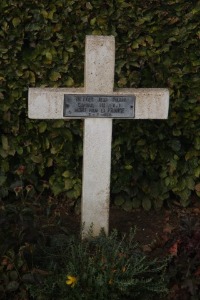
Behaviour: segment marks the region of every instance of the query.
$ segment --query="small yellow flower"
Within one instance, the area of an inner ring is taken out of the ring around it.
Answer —
[[[71,286],[72,288],[76,285],[77,281],[77,277],[72,276],[68,275],[67,277],[66,284]]]

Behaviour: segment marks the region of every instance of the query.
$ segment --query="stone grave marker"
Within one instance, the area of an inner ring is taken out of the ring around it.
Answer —
[[[129,119],[167,119],[168,115],[169,99],[169,91],[164,88],[150,88],[144,89],[122,88],[113,90],[114,82],[115,50],[115,41],[113,36],[86,36],[85,57],[84,82],[84,88],[30,88],[28,96],[28,116],[32,119],[84,119],[83,171],[81,212],[82,224],[84,224],[83,235],[87,234],[89,228],[93,223],[93,234],[98,235],[102,227],[108,234],[109,214],[110,182],[111,162],[112,118]]]

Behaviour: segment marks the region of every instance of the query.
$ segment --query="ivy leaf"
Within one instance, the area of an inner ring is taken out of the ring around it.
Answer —
[[[123,203],[124,205],[125,199],[122,195],[117,195],[114,200],[115,205],[117,206],[121,206]]]
[[[144,146],[146,143],[147,142],[143,139],[142,139],[138,141],[137,140],[137,145],[140,146]]]
[[[141,200],[138,198],[134,197],[132,201],[132,207],[136,209],[140,207],[141,205]]]
[[[10,281],[7,285],[6,290],[10,292],[13,292],[17,290],[19,286],[19,283],[16,281]]]
[[[33,162],[38,163],[42,163],[43,159],[42,155],[41,154],[39,155],[32,155],[31,158]]]
[[[2,186],[5,182],[7,178],[6,176],[2,175],[0,175],[0,186]]]
[[[131,199],[127,199],[125,202],[125,204],[124,202],[122,206],[125,211],[131,211],[133,206],[132,207],[132,203]]]
[[[16,17],[14,19],[13,17],[12,23],[14,27],[17,27],[21,22],[20,18]]]
[[[149,211],[150,210],[152,205],[151,206],[151,202],[149,198],[143,198],[142,201],[142,207],[147,211]]]
[[[125,165],[124,169],[125,168],[127,170],[132,170],[133,169],[132,165]]]
[[[2,136],[2,142],[3,150],[7,151],[9,148],[8,140],[7,136],[3,135]]]
[[[73,78],[69,77],[68,78],[65,82],[65,85],[68,87],[72,87],[74,85],[74,81]]]
[[[200,137],[196,137],[194,142],[194,146],[196,150],[200,150]]]
[[[9,275],[12,281],[13,281],[17,280],[19,276],[18,277],[18,273],[14,270],[12,271],[11,271]]]
[[[63,121],[65,120],[59,119],[61,120],[57,120],[53,122],[52,127],[55,128],[62,128],[63,127],[65,122]]]
[[[53,73],[52,71],[49,77],[51,81],[56,81],[61,78],[61,74],[58,72],[57,71],[53,71]]]
[[[47,123],[45,122],[40,122],[38,126],[39,132],[40,133],[46,132],[45,131],[47,127]]]
[[[94,18],[90,20],[90,25],[93,26],[96,22],[96,17],[94,17]]]
[[[47,167],[51,167],[53,164],[53,159],[49,157],[47,161],[47,165],[46,163]]]
[[[52,61],[52,56],[51,52],[48,51],[46,52],[45,53],[46,58],[50,61]]]
[[[65,178],[69,178],[71,174],[69,171],[65,171],[66,172],[62,173],[62,176]]]
[[[170,145],[173,150],[177,152],[180,151],[181,147],[181,144],[179,140],[172,140],[171,142],[170,140]]]
[[[64,180],[64,186],[65,190],[69,190],[72,189],[73,185],[74,187],[73,180],[69,178],[68,178]]]
[[[67,191],[66,195],[67,193],[67,197],[69,197],[71,199],[77,199],[80,195],[81,191],[79,190],[74,189]]]
[[[200,175],[200,166],[198,167],[194,170],[194,174],[196,178],[197,176],[197,179]]]

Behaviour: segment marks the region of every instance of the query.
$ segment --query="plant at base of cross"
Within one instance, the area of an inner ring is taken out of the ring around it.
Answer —
[[[21,299],[23,300],[28,299],[28,293],[26,289],[24,280],[29,272],[28,266],[26,261],[23,255],[23,252],[31,252],[33,246],[29,244],[25,244],[25,245],[21,247],[17,253],[14,249],[10,249],[2,256],[0,255],[0,300],[13,299]]]
[[[171,288],[170,289],[170,299],[199,299],[200,291],[200,226],[199,217],[190,217],[192,216],[183,218],[181,223],[180,230],[176,232],[174,237],[172,237],[172,242],[170,246],[169,251],[172,256],[171,261],[169,265],[168,274],[170,281]]]
[[[65,246],[57,249],[57,255],[55,252],[51,254],[46,252],[46,255],[54,268],[52,276],[48,276],[42,284],[29,286],[30,293],[35,296],[36,300],[39,295],[46,299],[53,298],[60,299],[78,300],[85,299],[90,300],[94,299],[98,300],[113,299],[153,299],[157,299],[167,293],[167,283],[165,279],[165,273],[167,260],[160,261],[156,259],[149,259],[142,254],[134,241],[134,234],[133,230],[128,236],[119,237],[117,232],[113,231],[108,238],[103,232],[97,237],[90,236],[84,240],[73,236],[65,238]]]

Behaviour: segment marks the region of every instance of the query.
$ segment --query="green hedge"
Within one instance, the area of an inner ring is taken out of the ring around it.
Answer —
[[[28,87],[60,87],[83,86],[84,54],[84,41],[87,34],[115,35],[116,41],[116,58],[115,81],[116,87],[168,87],[170,91],[170,112],[168,121],[138,121],[114,120],[112,162],[112,197],[117,205],[121,205],[126,209],[141,206],[148,210],[152,206],[161,208],[164,200],[173,195],[185,206],[189,204],[190,195],[194,191],[200,197],[200,92],[200,26],[200,1],[170,0],[153,0],[149,1],[127,0],[93,0],[89,1],[69,0],[0,0],[0,127],[1,131],[0,158],[0,197],[6,197],[19,183],[20,166],[26,166],[22,179],[33,184],[39,189],[43,180],[48,180],[52,192],[57,195],[63,192],[69,199],[78,199],[81,194],[82,140],[82,121],[30,121],[27,116],[27,95]]]

